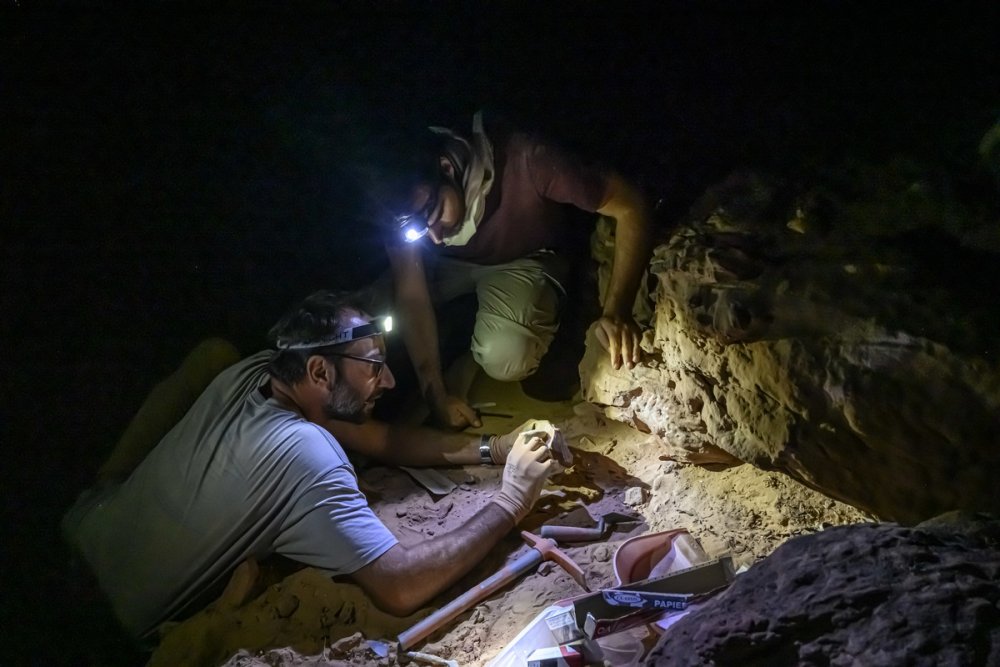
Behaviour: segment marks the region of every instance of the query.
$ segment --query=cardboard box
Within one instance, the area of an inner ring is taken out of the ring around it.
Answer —
[[[553,637],[558,644],[567,644],[583,637],[582,630],[577,627],[572,607],[568,607],[560,610],[545,617],[545,622]]]
[[[727,556],[661,577],[648,579],[611,589],[616,594],[611,596],[616,603],[609,602],[605,597],[604,590],[574,599],[573,604],[577,624],[588,638],[602,637],[638,625],[651,622],[668,611],[676,610],[678,604],[686,605],[729,585],[735,576],[731,558]],[[659,598],[664,605],[672,598],[671,607],[657,606],[654,602],[658,596],[646,594],[668,594],[667,598]],[[627,599],[633,600],[643,605],[638,607],[622,605],[617,603]],[[635,597],[625,596],[624,592],[636,593]]]
[[[596,619],[591,612],[587,614],[583,629],[585,636],[591,639],[596,639],[620,632],[639,625],[649,624],[654,622],[666,613],[662,610],[652,609],[639,609],[614,618]]]
[[[585,667],[584,657],[576,645],[570,644],[561,646],[537,649],[528,655],[527,662],[527,667]]]
[[[684,610],[694,595],[688,594],[680,595],[676,594],[645,591],[635,591],[619,589],[605,589],[601,591],[605,602],[613,606],[637,608],[658,608],[665,612]]]

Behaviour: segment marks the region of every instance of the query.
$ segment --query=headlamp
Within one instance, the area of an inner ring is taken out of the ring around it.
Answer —
[[[421,239],[430,232],[426,217],[418,214],[409,214],[405,215],[396,216],[394,220],[402,237],[406,242],[411,243]]]
[[[430,232],[429,221],[437,205],[439,192],[435,191],[426,201],[420,211],[398,215],[393,218],[402,237],[407,243],[412,243],[426,236]]]
[[[341,331],[332,336],[315,341],[297,342],[293,343],[280,338],[275,342],[278,350],[299,350],[340,345],[364,338],[383,334],[391,332],[393,327],[393,319],[391,315],[376,317],[369,322],[362,325]]]

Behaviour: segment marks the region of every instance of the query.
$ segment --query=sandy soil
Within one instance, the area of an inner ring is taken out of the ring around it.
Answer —
[[[665,460],[656,439],[606,418],[595,408],[583,402],[543,403],[524,396],[515,386],[484,380],[473,385],[471,401],[496,401],[495,411],[513,414],[512,418],[487,418],[483,431],[506,431],[529,418],[547,418],[561,428],[574,454],[574,465],[552,478],[544,498],[520,528],[535,531],[543,522],[591,526],[606,512],[639,514],[643,522],[614,531],[607,541],[563,547],[585,571],[592,589],[613,583],[612,556],[623,539],[648,532],[686,527],[710,555],[731,554],[737,567],[751,564],[767,556],[786,539],[829,526],[870,520],[859,511],[818,494],[779,473],[767,473],[746,465],[718,472]],[[421,616],[400,620],[381,613],[352,585],[334,582],[308,568],[291,575],[239,609],[209,609],[168,631],[151,660],[152,665],[198,664],[209,665],[391,665],[409,660],[397,655],[393,638]],[[558,600],[582,593],[578,585],[557,566],[545,563],[513,585],[460,616],[455,623],[415,649],[458,665],[487,665],[541,611]],[[444,497],[434,497],[402,470],[360,464],[359,473],[375,511],[404,544],[420,541],[458,526],[487,501],[500,483],[500,468],[476,466],[442,471],[459,486]],[[507,560],[528,549],[514,532],[503,541],[492,556],[436,601],[441,605],[493,573]],[[638,487],[645,499],[639,505],[626,505],[625,493]]]

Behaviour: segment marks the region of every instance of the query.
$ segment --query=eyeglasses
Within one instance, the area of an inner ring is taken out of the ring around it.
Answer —
[[[437,205],[441,186],[437,186],[433,191],[423,208],[417,212],[395,216],[394,220],[405,241],[412,243],[422,238],[430,232],[429,219]]]
[[[332,352],[328,352],[323,356],[334,357],[341,357],[360,361],[368,363],[372,365],[375,373],[375,379],[378,379],[381,375],[385,367],[385,360],[375,359],[354,355],[344,353]]]

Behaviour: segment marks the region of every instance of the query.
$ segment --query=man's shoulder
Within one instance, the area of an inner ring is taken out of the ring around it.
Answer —
[[[559,138],[557,134],[528,119],[495,111],[484,111],[483,122],[486,133],[496,147],[512,150],[528,150],[540,146],[550,146],[563,150],[567,148]]]
[[[494,126],[487,127],[487,133],[493,144],[495,151],[499,151],[508,156],[524,153],[530,153],[533,148],[544,143],[544,138],[534,131],[505,122],[502,122]]]
[[[327,430],[320,425],[287,412],[281,419],[281,424],[267,435],[273,446],[282,448],[285,454],[310,466],[328,468],[349,465],[349,460],[338,440]]]
[[[218,384],[222,386],[217,389],[224,391],[228,388],[240,393],[247,393],[258,388],[269,380],[268,365],[272,352],[266,350],[258,352],[238,361],[221,372],[217,375]]]

